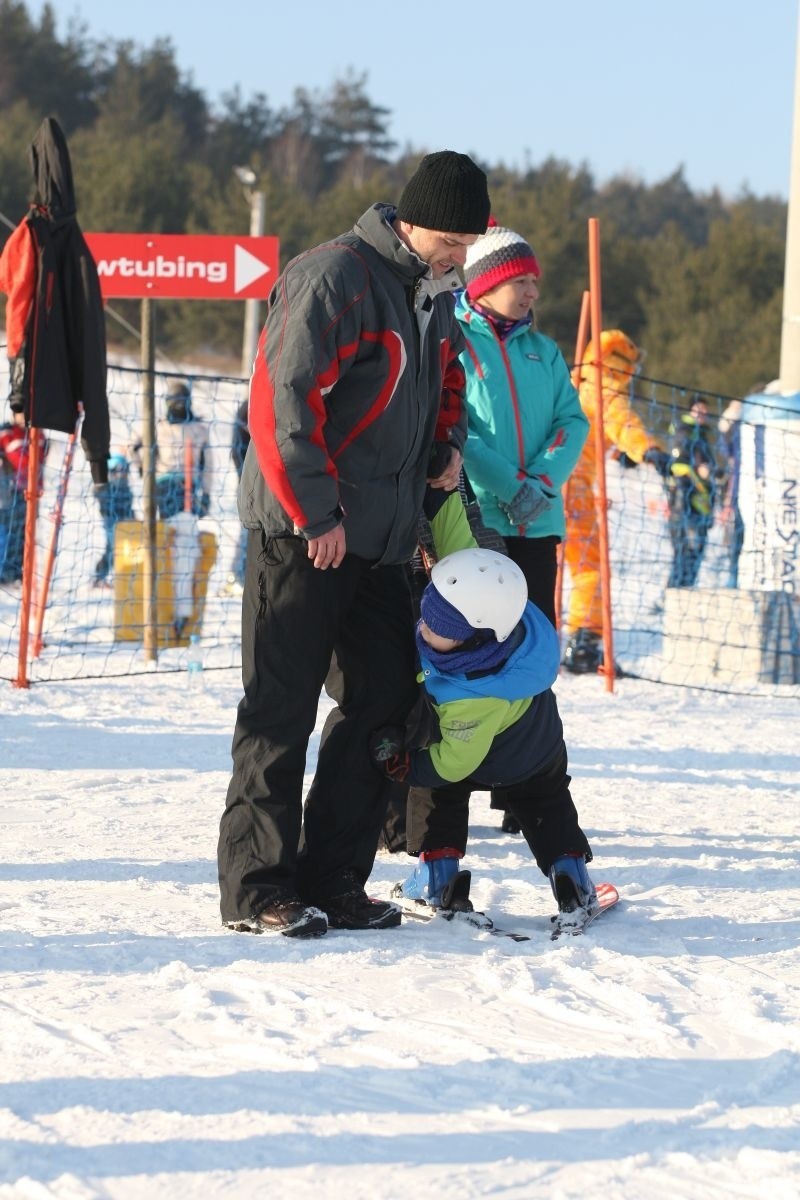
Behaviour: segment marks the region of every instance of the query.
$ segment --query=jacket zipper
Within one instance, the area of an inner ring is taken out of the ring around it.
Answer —
[[[518,394],[506,349],[504,344],[498,336],[496,332],[492,327],[492,333],[496,340],[504,362],[512,402],[518,446],[519,470],[518,478],[525,478],[524,463],[524,441],[522,429]]]

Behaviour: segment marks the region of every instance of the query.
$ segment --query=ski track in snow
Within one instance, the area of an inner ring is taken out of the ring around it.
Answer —
[[[412,1193],[541,1200],[697,1200],[744,1197],[796,1200],[800,1193],[800,817],[796,700],[754,700],[681,691],[623,679],[609,696],[595,678],[564,679],[557,686],[570,754],[573,795],[595,851],[594,876],[617,884],[623,901],[582,936],[549,943],[550,891],[519,838],[501,834],[485,794],[473,798],[469,865],[476,905],[532,940],[517,944],[453,924],[410,922],[384,933],[333,933],[311,942],[231,934],[219,926],[215,852],[238,688],[235,672],[206,672],[204,691],[190,693],[179,675],[0,691],[5,786],[0,807],[1,1062],[0,1067],[0,1200],[279,1197],[400,1198]],[[369,889],[384,897],[412,860],[380,854]]]

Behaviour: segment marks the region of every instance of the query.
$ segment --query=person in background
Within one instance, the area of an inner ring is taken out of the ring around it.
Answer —
[[[569,482],[567,505],[567,533],[563,556],[570,572],[571,588],[565,625],[566,639],[562,663],[566,670],[576,674],[596,672],[603,664],[600,546],[596,502],[597,468],[596,430],[598,410],[594,363],[595,351],[591,341],[586,348],[580,370],[580,402],[590,424],[589,435]],[[638,466],[642,461],[652,466],[663,476],[670,460],[653,434],[648,431],[631,404],[632,384],[641,366],[642,353],[630,337],[620,329],[601,332],[603,422],[604,448],[620,455],[624,466]]]
[[[455,312],[466,341],[461,360],[466,376],[465,400],[468,416],[468,435],[465,451],[465,472],[479,505],[483,523],[503,536],[507,553],[523,570],[530,598],[556,626],[555,599],[557,547],[566,532],[561,490],[577,462],[589,428],[563,356],[555,343],[536,329],[533,307],[539,296],[540,265],[532,248],[520,234],[495,224],[467,250],[464,273],[466,288],[458,300]]]
[[[201,545],[197,519],[206,516],[209,510],[212,474],[208,424],[197,418],[193,410],[190,383],[185,380],[173,380],[168,385],[166,401],[166,417],[159,420],[156,429],[155,501],[159,518],[170,526],[173,606],[173,634],[178,643],[184,638],[195,609],[194,593],[196,568],[201,559]],[[139,440],[132,448],[132,454],[141,475],[143,469],[141,454],[143,444]]]
[[[22,580],[27,506],[26,499],[30,437],[31,431],[26,428],[24,413],[14,399],[11,404],[11,420],[0,426],[0,583],[14,583]],[[40,444],[40,481],[48,446],[43,430],[37,429],[32,432]]]
[[[727,406],[718,420],[719,446],[725,461],[724,486],[719,517],[723,530],[724,544],[726,548],[728,569],[725,584],[728,588],[738,588],[738,566],[744,540],[744,522],[738,503],[741,460],[741,421],[743,406],[742,400],[734,399]]]
[[[118,521],[134,520],[133,499],[129,477],[130,463],[122,453],[113,453],[108,460],[108,482],[94,485],[93,489],[103,523],[106,542],[105,549],[95,568],[94,585],[100,587],[106,583],[114,561],[114,545],[115,529]]]
[[[425,156],[397,204],[373,203],[351,230],[291,261],[272,290],[250,385],[250,438],[239,492],[240,516],[249,530],[242,613],[243,698],[239,705],[232,749],[233,770],[220,827],[218,858],[222,921],[229,929],[298,937],[319,936],[330,926],[343,929],[389,928],[401,922],[398,906],[367,897],[364,887],[372,869],[385,809],[385,786],[370,764],[368,737],[377,724],[404,722],[416,699],[412,610],[406,567],[416,545],[418,515],[423,511],[434,441],[447,449],[430,489],[451,492],[458,484],[464,436],[462,342],[451,299],[468,248],[487,225],[490,209],[486,175],[468,156],[447,150]],[[314,779],[303,804],[305,762],[323,683],[335,702],[321,735]]]
[[[581,923],[596,905],[596,893],[585,866],[593,857],[571,797],[562,725],[552,687],[559,669],[559,642],[554,626],[527,598],[527,582],[519,565],[495,551],[467,547],[444,557],[432,568],[431,581],[422,596],[417,635],[421,681],[438,720],[438,736],[424,749],[409,749],[402,728],[376,728],[369,742],[374,765],[391,781],[412,783],[407,849],[420,860],[409,878],[392,891],[404,904],[473,910],[468,897],[470,875],[459,868],[467,847],[470,796],[473,790],[502,786],[506,808],[515,817],[542,873],[549,878],[564,927]]]
[[[166,417],[157,422],[156,503],[159,517],[165,521],[186,510],[186,480],[187,468],[191,476],[189,512],[198,517],[206,516],[209,509],[212,475],[208,425],[195,416],[192,406],[191,388],[187,380],[172,380],[168,386],[166,401]]]
[[[674,436],[666,481],[669,512],[669,529],[673,552],[673,560],[667,584],[668,588],[685,588],[694,586],[698,577],[709,532],[712,526],[716,487],[720,474],[713,445],[709,435],[709,406],[703,398],[696,397],[687,413],[682,414]]]
[[[80,421],[80,441],[95,484],[104,482],[110,444],[104,304],[96,265],[77,220],[77,207],[71,162],[65,135],[54,116],[43,119],[28,150],[35,186],[27,214],[9,236],[0,253],[0,291],[7,293],[5,324],[11,410],[22,413],[24,427],[74,434]]]
[[[239,405],[234,422],[231,444],[231,459],[237,474],[237,479],[241,481],[245,458],[250,441],[250,434],[248,426],[248,407],[249,403],[246,399]],[[243,590],[247,540],[247,528],[242,524],[232,564],[232,568],[222,589],[221,595],[241,595]]]

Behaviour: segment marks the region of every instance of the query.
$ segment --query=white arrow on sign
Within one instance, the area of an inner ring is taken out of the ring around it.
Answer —
[[[237,243],[234,248],[234,291],[238,293],[247,287],[256,280],[269,272],[270,267],[257,258]]]

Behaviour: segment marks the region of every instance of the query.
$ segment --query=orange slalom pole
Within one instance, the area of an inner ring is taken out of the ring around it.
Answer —
[[[38,658],[43,647],[43,626],[50,585],[52,579],[60,532],[63,521],[63,509],[75,453],[78,425],[70,436],[65,452],[61,475],[51,518],[52,528],[39,595],[35,607],[35,627],[31,653],[33,658]]]
[[[606,487],[604,421],[602,381],[602,353],[601,342],[602,320],[601,270],[599,220],[591,217],[588,222],[590,291],[591,295],[591,333],[595,356],[594,369],[596,396],[596,426],[595,430],[597,485],[595,500],[598,522],[604,661],[599,673],[604,675],[606,691],[613,691],[614,681],[613,632],[612,634],[607,492]]]
[[[582,362],[587,341],[590,311],[590,294],[588,290],[583,291],[577,333],[574,363],[571,375],[573,385],[577,390],[580,380],[580,366]],[[557,569],[555,591],[555,609],[558,630],[561,626],[561,617],[563,606],[564,544],[560,543],[557,550]],[[568,518],[570,487],[569,477],[562,490],[565,518]]]
[[[581,366],[588,339],[590,316],[590,304],[591,294],[589,290],[583,290],[576,341],[575,356],[571,377],[573,385],[577,389],[579,385],[581,373]]]
[[[35,538],[38,502],[38,490],[41,447],[37,430],[27,427],[28,447],[28,466],[25,496],[26,504],[19,642],[18,653],[18,671],[14,686],[21,688],[30,687],[27,671],[27,665],[35,554]],[[31,441],[31,433],[36,434]]]

